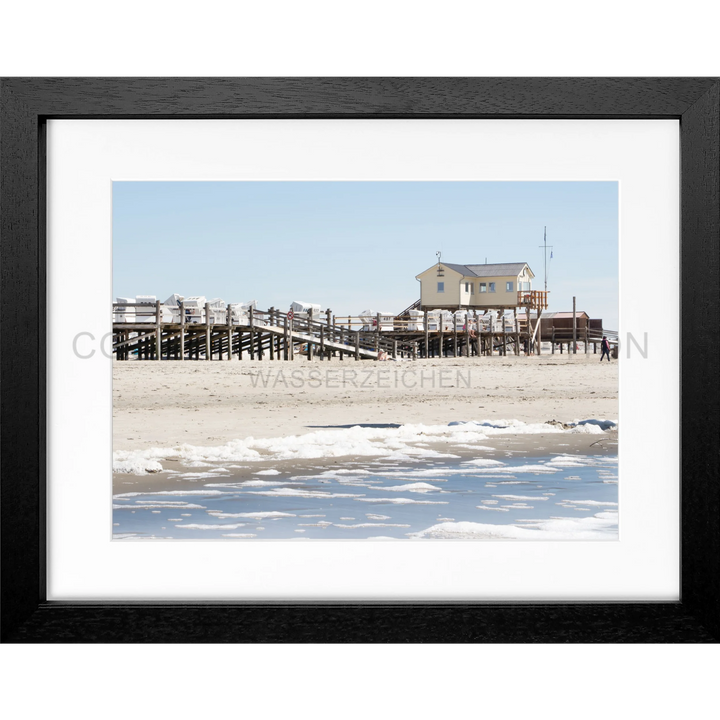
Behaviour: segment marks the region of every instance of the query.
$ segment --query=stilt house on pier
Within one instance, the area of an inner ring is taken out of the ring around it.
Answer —
[[[535,276],[526,262],[464,265],[440,262],[416,276],[421,285],[420,310],[440,309],[453,311],[462,310],[512,309],[527,308],[540,311],[547,308],[547,292],[532,290],[532,281]]]

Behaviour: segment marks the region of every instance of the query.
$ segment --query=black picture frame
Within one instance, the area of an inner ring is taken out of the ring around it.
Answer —
[[[0,80],[0,404],[1,499],[0,518],[2,642],[445,642],[625,642],[716,642],[720,637],[720,485],[718,481],[720,429],[718,319],[720,291],[720,80],[714,78],[6,78]],[[681,342],[681,599],[677,602],[600,603],[362,603],[48,602],[46,598],[46,317],[45,140],[46,120],[55,118],[100,119],[320,118],[327,119],[680,119],[681,143],[681,267],[682,327],[668,342]]]

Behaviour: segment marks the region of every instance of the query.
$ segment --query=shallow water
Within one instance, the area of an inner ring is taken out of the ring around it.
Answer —
[[[510,457],[472,460],[465,458],[405,460],[401,462],[361,459],[330,470],[320,467],[303,476],[274,470],[251,473],[253,479],[247,480],[248,468],[215,466],[177,474],[178,480],[192,482],[192,488],[151,493],[121,493],[114,496],[113,535],[115,539],[249,540],[328,539],[417,539],[416,534],[431,538],[553,540],[564,539],[617,540],[617,455],[574,455],[553,454],[539,457]]]

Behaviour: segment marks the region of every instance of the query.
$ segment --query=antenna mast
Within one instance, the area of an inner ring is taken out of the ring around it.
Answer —
[[[544,249],[544,288],[547,293],[547,249],[550,248],[552,249],[554,247],[552,245],[548,246],[547,243],[546,225],[544,228],[544,244],[540,247]]]

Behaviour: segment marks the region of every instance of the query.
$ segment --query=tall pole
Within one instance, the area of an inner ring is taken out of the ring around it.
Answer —
[[[540,247],[544,249],[544,288],[546,294],[547,292],[547,248],[553,249],[553,246],[548,246],[547,244],[546,225],[544,228],[544,244]]]
[[[577,297],[573,296],[573,354],[576,354],[577,332],[576,311],[576,298]]]

